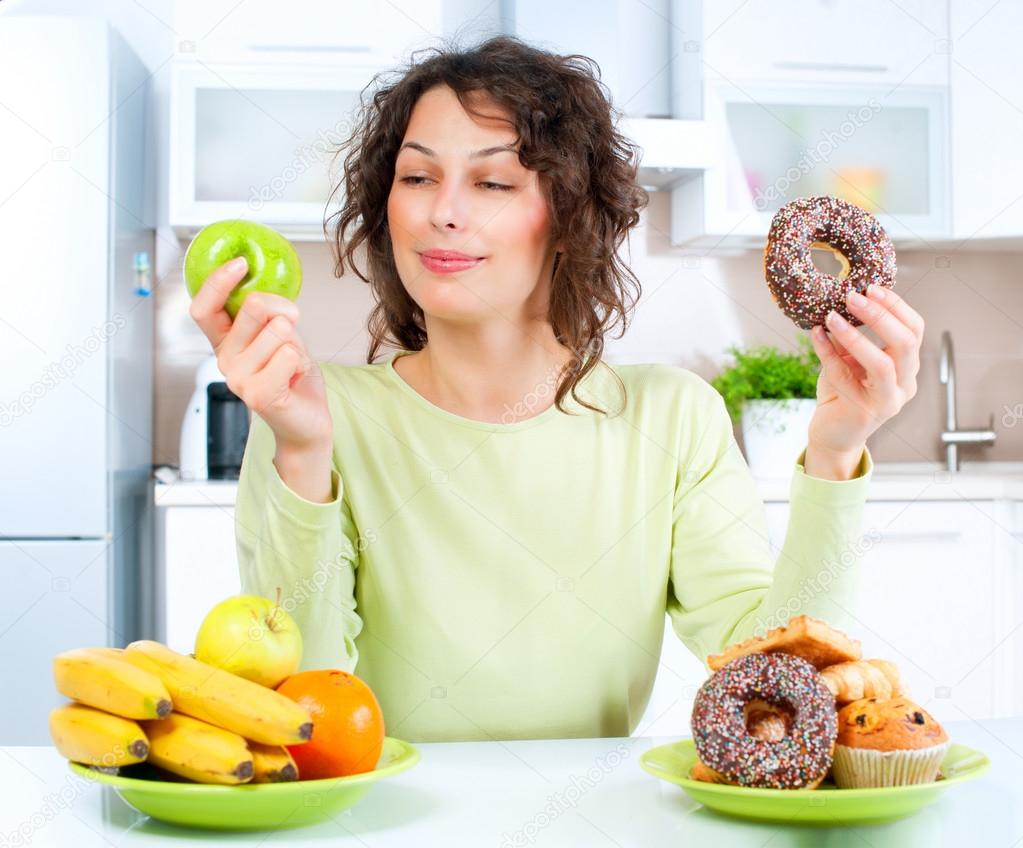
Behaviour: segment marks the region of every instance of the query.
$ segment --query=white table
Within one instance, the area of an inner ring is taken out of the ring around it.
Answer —
[[[351,845],[373,848],[415,848],[432,845],[507,848],[522,846],[620,846],[718,848],[749,845],[758,848],[854,846],[858,848],[961,846],[1009,848],[1023,838],[1023,718],[945,724],[953,740],[984,750],[994,763],[987,775],[948,790],[939,801],[915,815],[891,824],[857,829],[771,826],[721,817],[690,800],[680,788],[651,777],[638,765],[641,752],[675,739],[649,737],[470,743],[418,744],[423,760],[411,770],[373,786],[357,806],[324,825],[274,832],[226,834],[180,828],[143,817],[121,801],[111,789],[74,776],[54,749],[47,747],[0,747],[0,848],[25,845],[88,848],[95,846],[161,846],[167,848],[202,843],[252,846]]]

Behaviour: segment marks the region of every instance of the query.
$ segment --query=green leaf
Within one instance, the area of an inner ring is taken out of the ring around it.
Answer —
[[[743,403],[748,400],[765,399],[816,398],[816,383],[822,366],[808,335],[800,335],[797,339],[799,350],[795,352],[784,352],[775,347],[764,345],[746,348],[731,346],[727,349],[734,359],[734,364],[726,367],[709,382],[723,397],[727,409],[733,421],[739,420]]]

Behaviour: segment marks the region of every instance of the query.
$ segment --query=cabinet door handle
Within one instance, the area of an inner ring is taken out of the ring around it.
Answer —
[[[855,64],[791,61],[780,61],[772,64],[776,69],[794,71],[823,71],[869,73],[886,73],[889,69],[888,65]]]
[[[871,533],[864,534],[868,536],[872,535],[879,537],[877,541],[914,542],[932,542],[936,541],[951,542],[960,539],[963,535],[961,531],[890,531],[876,530]]]
[[[323,45],[281,44],[249,44],[248,49],[254,52],[264,52],[271,53],[284,52],[289,53],[293,52],[298,53],[306,52],[327,53],[364,54],[372,52],[372,48],[367,45]]]

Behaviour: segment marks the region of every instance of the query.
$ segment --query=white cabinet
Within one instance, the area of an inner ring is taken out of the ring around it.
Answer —
[[[1020,157],[1020,142],[1023,137],[1023,66],[1019,46],[1019,34],[1023,29],[1023,3],[1003,3],[981,8],[969,0],[950,0],[952,50],[950,57],[951,114],[953,135],[952,156],[953,189],[955,198],[953,227],[956,239],[973,240],[1023,237],[1023,203],[1018,203],[1023,184],[1023,168]]]
[[[399,0],[374,6],[329,0],[295,0],[284,13],[272,0],[210,0],[177,2],[174,21],[179,50],[172,69],[169,193],[169,223],[185,238],[212,221],[225,218],[247,218],[271,225],[294,238],[322,241],[324,220],[344,199],[340,189],[331,197],[342,175],[338,146],[349,137],[362,92],[369,94],[374,75],[403,67],[414,50],[437,43],[444,34],[444,2]]]
[[[916,502],[868,503],[864,516],[864,545],[855,617],[865,656],[889,658],[900,667],[912,698],[941,721],[991,717],[996,714],[994,667],[991,654],[1000,628],[997,591],[1000,565],[995,557],[992,520],[967,502]]]
[[[678,246],[762,247],[774,211],[795,198],[823,194],[840,197],[874,213],[898,244],[930,243],[951,237],[949,126],[949,45],[946,4],[917,0],[896,6],[885,0],[869,0],[863,3],[793,0],[781,5],[763,0],[712,3],[701,0],[674,0],[675,116],[703,120],[715,138],[717,162],[672,189],[671,240]]]
[[[170,164],[170,223],[186,234],[218,219],[235,217],[259,220],[294,235],[311,234],[321,240],[328,199],[341,173],[340,161],[335,161],[337,148],[348,136],[362,89],[370,82],[375,69],[364,66],[217,65],[201,63],[179,63],[173,70],[171,97],[172,141]],[[339,191],[329,208],[336,209],[343,198]]]
[[[928,0],[901,0],[897,5],[887,0],[787,0],[781,3],[770,0],[718,0],[700,3],[703,17],[703,52],[707,78],[805,83],[813,78],[828,83],[943,85],[947,83],[947,23],[945,3]]]
[[[562,55],[581,54],[597,62],[602,83],[608,87],[614,106],[625,114],[638,117],[667,118],[671,113],[671,67],[669,13],[669,0],[590,0],[585,5],[578,3],[552,3],[547,0],[506,0],[508,31],[531,44]]]
[[[202,620],[216,603],[241,591],[235,543],[234,508],[223,504],[207,506],[178,506],[162,507],[157,510],[156,629],[158,639],[178,651],[188,654],[194,650],[195,638]]]
[[[367,4],[341,0],[291,0],[286,10],[275,0],[179,0],[175,4],[174,30],[180,36],[179,51],[192,54],[204,61],[253,60],[273,60],[279,58],[299,58],[305,63],[325,62],[382,65],[399,64],[408,49],[443,34],[444,3],[438,0],[389,0],[385,3]]]
[[[849,634],[863,643],[864,656],[890,659],[900,667],[912,697],[940,720],[982,719],[1019,713],[1023,706],[1023,691],[1012,671],[1016,646],[1015,630],[1023,616],[1023,595],[1018,575],[1023,564],[1022,545],[1010,535],[1011,510],[1008,501],[914,501],[868,501],[864,511],[858,595],[852,612],[857,630]],[[782,501],[766,504],[773,549],[777,551],[784,539],[790,505]]]
[[[1023,203],[1018,202],[1023,175],[1017,150],[1023,133],[1023,66],[1016,41],[1023,26],[1023,3],[979,4],[966,0],[892,2],[868,0],[862,3],[794,0],[781,4],[760,0],[673,0],[673,115],[705,121],[717,136],[720,161],[672,191],[672,242],[681,246],[761,247],[773,211],[792,198],[824,193],[843,197],[874,212],[898,244],[912,246],[948,243],[956,246],[1023,239]]]
[[[892,237],[903,243],[948,236],[950,215],[947,143],[947,94],[945,89],[893,89],[888,85],[830,86],[718,81],[705,86],[704,120],[716,138],[717,162],[672,191],[672,242],[681,246],[720,243],[762,245],[775,211],[797,197],[825,194],[840,197],[875,214]]]

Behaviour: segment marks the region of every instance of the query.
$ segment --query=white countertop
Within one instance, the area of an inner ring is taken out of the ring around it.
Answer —
[[[905,848],[945,846],[1013,846],[1023,835],[1023,717],[982,722],[948,722],[945,726],[953,740],[982,750],[990,756],[993,766],[983,777],[948,789],[935,803],[912,816],[886,825],[829,829],[749,823],[719,815],[692,801],[680,788],[650,776],[639,765],[639,756],[650,748],[676,739],[647,737],[503,742],[419,744],[422,761],[410,770],[374,785],[357,805],[326,824],[276,832],[226,834],[181,828],[147,818],[122,802],[112,789],[73,775],[57,752],[51,747],[0,747],[0,846],[59,846],[63,848],[158,846],[170,848],[201,843],[253,846],[357,844],[363,848],[415,848],[435,845],[471,847],[544,846],[718,848],[737,846],[848,846],[858,848]]]
[[[950,473],[942,463],[914,463],[875,463],[868,496],[870,501],[939,500],[1023,500],[1023,462],[962,463],[959,471]],[[764,501],[780,501],[788,499],[791,478],[756,478]]]
[[[868,499],[873,501],[934,500],[1023,500],[1023,462],[963,463],[959,472],[949,473],[941,463],[875,463]],[[238,481],[193,481],[175,480],[169,483],[159,482],[155,484],[155,502],[158,507],[183,506],[234,506]],[[791,478],[757,478],[757,484],[764,501],[788,501]]]

